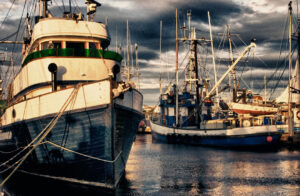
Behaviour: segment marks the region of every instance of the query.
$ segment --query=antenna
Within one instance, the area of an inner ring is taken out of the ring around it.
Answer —
[[[191,36],[190,38],[191,26],[191,11],[190,9],[187,13],[188,21],[188,37],[190,40]]]

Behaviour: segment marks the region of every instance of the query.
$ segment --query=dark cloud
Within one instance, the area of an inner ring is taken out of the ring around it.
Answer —
[[[249,57],[243,59],[244,62],[239,63],[237,67],[240,76],[249,83],[255,79],[254,88],[261,89],[264,83],[262,75],[250,76],[247,71],[260,69],[266,71],[269,79],[270,73],[274,72],[273,79],[286,81],[286,72],[282,72],[286,66],[285,60],[287,47],[287,33],[283,34],[283,30],[287,28],[286,23],[287,15],[276,11],[260,12],[253,10],[255,3],[251,3],[251,7],[239,4],[233,1],[219,0],[212,0],[208,1],[200,0],[190,0],[182,1],[178,0],[166,1],[146,1],[133,0],[129,2],[132,7],[121,8],[121,6],[103,2],[96,15],[95,20],[105,22],[107,16],[109,29],[112,38],[110,50],[115,50],[116,46],[116,41],[124,50],[126,47],[126,20],[129,19],[130,35],[130,41],[132,44],[137,43],[139,46],[139,54],[142,82],[152,79],[158,78],[159,71],[158,66],[153,65],[153,60],[159,60],[160,19],[163,21],[162,40],[162,49],[163,53],[170,51],[175,52],[175,9],[178,8],[179,12],[179,26],[183,26],[183,22],[188,18],[186,14],[188,10],[192,10],[192,25],[196,25],[196,28],[200,30],[196,35],[209,39],[207,11],[210,11],[211,18],[213,29],[215,51],[217,55],[219,46],[222,45],[221,38],[218,34],[224,32],[227,23],[230,25],[232,34],[239,34],[239,37],[232,37],[235,48],[235,58],[237,58],[240,52],[244,50],[245,45],[241,40],[248,44],[252,38],[256,38],[257,48],[261,47],[266,52],[258,59]],[[16,31],[19,23],[19,19],[9,19],[3,23],[3,28],[1,29],[0,40],[10,35]],[[201,62],[209,67],[207,68],[212,70],[211,52],[208,45],[205,55]],[[287,1],[283,0],[278,0],[274,1],[268,1],[265,6],[282,7],[286,6],[287,11]],[[63,8],[54,3],[50,7],[51,13],[56,16],[62,16]],[[221,60],[218,64],[219,78],[226,69],[227,62]],[[159,89],[144,89],[145,97],[152,93],[158,93]],[[0,45],[0,51],[12,49],[12,45]],[[86,8],[73,6],[72,10],[85,12]],[[162,76],[164,80],[168,77],[165,69]],[[174,66],[175,60],[170,58],[168,62]],[[22,40],[23,33],[20,33],[16,40]],[[21,47],[15,47],[15,52],[21,52]],[[19,0],[17,3],[21,5],[25,1]],[[183,37],[183,32],[179,30],[179,36]],[[21,32],[24,32],[24,25],[21,25]],[[15,40],[14,35],[8,40]],[[282,54],[279,61],[279,54],[282,50]],[[183,51],[182,43],[179,51]],[[209,75],[214,73],[210,70]],[[170,73],[172,77],[175,75]]]

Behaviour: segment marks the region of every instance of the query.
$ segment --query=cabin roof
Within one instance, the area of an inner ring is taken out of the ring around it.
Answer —
[[[32,42],[42,38],[51,37],[56,37],[60,36],[69,37],[84,37],[93,38],[110,41],[110,37],[107,28],[105,24],[101,23],[86,21],[79,21],[62,18],[48,18],[44,19],[41,19],[34,27],[32,38]]]

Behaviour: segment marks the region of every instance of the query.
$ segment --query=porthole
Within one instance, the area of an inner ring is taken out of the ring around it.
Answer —
[[[15,118],[16,116],[16,112],[14,108],[12,111],[12,117]]]

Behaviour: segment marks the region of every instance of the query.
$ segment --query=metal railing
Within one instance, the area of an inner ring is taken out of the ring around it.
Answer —
[[[22,66],[24,66],[31,61],[35,59],[46,57],[54,56],[57,57],[84,57],[101,58],[115,60],[119,62],[123,61],[122,60],[122,56],[121,55],[117,53],[112,51],[92,49],[85,49],[67,48],[57,48],[53,49],[49,49],[33,52],[28,55],[25,59],[22,64]]]

